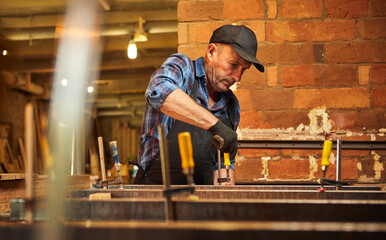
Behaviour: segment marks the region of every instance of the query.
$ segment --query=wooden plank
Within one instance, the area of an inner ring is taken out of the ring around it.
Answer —
[[[22,163],[22,167],[23,171],[25,169],[26,161],[25,149],[23,141],[20,137],[18,140],[20,153],[21,155]]]
[[[66,239],[87,239],[102,240],[107,238],[116,240],[127,239],[155,240],[155,238],[163,240],[179,240],[216,239],[226,240],[245,239],[270,239],[291,240],[295,239],[330,240],[340,240],[344,239],[357,240],[369,239],[373,240],[378,239],[384,239],[386,232],[386,223],[347,223],[325,222],[306,222],[302,221],[294,222],[283,221],[277,222],[273,221],[255,222],[243,222],[229,221],[225,222],[209,221],[181,221],[171,222],[167,224],[163,221],[114,221],[110,220],[102,221],[96,221],[89,220],[73,222],[68,221],[63,224],[62,232],[66,234]],[[43,224],[35,224],[31,225],[14,223],[16,224],[6,224],[0,225],[0,230],[7,240],[29,240],[34,238],[33,232],[40,233],[47,229],[47,225]]]
[[[196,221],[294,221],[317,222],[378,222],[386,223],[385,212],[386,200],[322,200],[274,199],[261,199],[251,200],[241,199],[236,201],[232,200],[214,199],[206,199],[193,201],[181,200],[174,201],[176,213],[176,220],[187,221],[193,220]],[[164,198],[160,199],[118,199],[106,201],[93,201],[77,199],[68,199],[64,201],[68,208],[66,208],[65,219],[72,221],[85,220],[165,220],[164,205]],[[16,211],[11,211],[11,218],[18,220],[23,220],[23,211],[19,211],[25,203],[22,201],[15,201],[10,207]],[[42,218],[44,213],[40,212]]]
[[[198,199],[223,199],[221,200],[232,199],[234,200],[239,199],[297,199],[301,200],[310,199],[341,199],[352,200],[356,199],[371,200],[382,200],[386,199],[386,192],[382,191],[343,191],[329,190],[321,194],[318,190],[262,190],[234,189],[230,190],[224,189],[220,190],[208,189],[197,189],[194,194],[200,198]],[[70,192],[70,198],[87,198],[90,194],[99,193],[104,193],[108,192],[112,194],[112,197],[116,199],[123,198],[147,198],[151,199],[156,198],[163,198],[163,189],[144,189],[122,190],[111,189],[107,190],[97,189],[92,189],[90,190],[75,190]],[[188,198],[190,194],[186,193],[181,193],[173,196],[173,199],[183,200]]]

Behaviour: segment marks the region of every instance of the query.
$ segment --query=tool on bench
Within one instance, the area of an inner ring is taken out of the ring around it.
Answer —
[[[181,164],[183,173],[187,176],[187,184],[193,187],[194,185],[194,181],[193,177],[194,171],[194,166],[193,151],[191,138],[191,134],[188,132],[182,132],[178,134],[178,138],[180,154],[181,158]],[[191,192],[190,196],[187,198],[190,200],[198,200],[198,196],[194,195],[194,192]]]
[[[321,180],[320,181],[321,186],[318,190],[321,192],[327,191],[326,190],[323,186],[328,184],[330,185],[334,185],[338,187],[340,187],[344,185],[348,185],[348,183],[343,182],[339,181],[341,177],[337,175],[337,181],[326,179],[326,172],[330,162],[329,161],[332,145],[332,141],[326,140],[324,142],[322,156],[322,160],[321,164],[323,172],[323,176]],[[339,139],[337,142],[337,168],[338,168],[340,168],[340,164],[341,152],[341,142]],[[339,169],[339,171],[340,173],[340,169]]]
[[[172,200],[172,196],[176,194],[185,192],[189,192],[193,194],[195,189],[194,187],[193,180],[191,180],[191,185],[187,187],[182,187],[172,188],[171,185],[170,171],[169,158],[167,138],[166,139],[165,129],[163,125],[158,125],[157,128],[159,136],[161,166],[162,172],[162,176],[164,187],[163,195],[165,196],[165,215],[166,221],[176,220],[175,209],[174,204]],[[185,146],[181,152],[181,158],[183,158],[182,155],[188,156],[188,162],[187,164],[188,168],[192,168],[191,170],[187,170],[188,172],[190,171],[192,175],[193,173],[194,164],[193,160],[193,156],[185,152],[186,149],[192,149],[191,140],[190,141],[190,146]],[[189,160],[191,157],[191,161]]]
[[[93,187],[98,188],[104,188],[109,186],[110,185],[119,185],[119,189],[123,189],[122,183],[121,170],[121,164],[119,158],[119,154],[118,150],[117,141],[112,141],[109,143],[112,157],[114,161],[114,165],[116,169],[118,177],[117,178],[117,179],[108,180],[103,180],[103,178],[105,179],[105,177],[103,177],[103,172],[102,173],[102,181],[96,184],[93,184]],[[100,145],[100,149],[99,150],[103,152],[103,147],[102,145],[102,149]],[[102,156],[103,153],[100,152],[101,156]]]
[[[229,157],[229,153],[224,153],[224,165],[226,169],[227,178],[222,178],[221,167],[221,153],[220,149],[222,148],[224,144],[224,140],[221,136],[217,135],[214,135],[214,140],[211,142],[216,146],[217,150],[217,160],[218,172],[218,176],[217,181],[220,186],[222,184],[220,183],[226,182],[225,186],[226,185],[231,185],[230,183],[229,168],[230,164]]]
[[[106,174],[104,158],[104,153],[103,140],[101,136],[99,137],[98,138],[99,153],[100,157],[101,171],[102,181],[105,181],[106,179]],[[106,187],[108,186],[103,186],[104,189],[108,188]]]
[[[332,141],[326,140],[324,142],[322,155],[322,159],[321,164],[323,173],[323,177],[321,181],[321,186],[319,189],[319,191],[323,192],[326,190],[323,186],[323,179],[325,179],[326,173],[328,167],[330,162],[329,161],[330,156],[331,152],[332,145]]]
[[[226,173],[227,177],[226,176],[227,182],[225,185],[231,185],[230,182],[230,177],[229,173],[230,163],[229,153],[224,153],[224,165],[226,169]]]
[[[120,189],[123,189],[122,183],[121,170],[121,164],[119,158],[119,154],[118,150],[117,141],[112,141],[109,143],[112,157],[114,161],[114,165],[116,169],[118,175],[117,184],[121,185],[120,186]]]
[[[229,153],[224,153],[224,165],[226,169],[226,177],[222,178],[221,169],[221,152],[218,148],[217,152],[218,164],[217,162],[218,168],[218,176],[217,181],[220,186],[222,184],[220,183],[225,183],[225,185],[230,185],[229,167],[230,166]]]
[[[188,185],[194,185],[193,177],[194,171],[193,148],[192,150],[192,147],[191,136],[189,132],[182,132],[178,134],[178,137],[179,147],[181,158],[181,164],[183,173],[186,175],[187,179]]]

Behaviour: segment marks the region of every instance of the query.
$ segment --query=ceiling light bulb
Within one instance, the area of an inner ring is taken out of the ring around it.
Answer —
[[[67,86],[68,82],[67,79],[62,79],[61,82],[62,87],[63,86]]]
[[[135,41],[131,40],[129,43],[127,51],[128,58],[131,59],[135,59],[137,56],[137,47],[135,43]]]
[[[7,50],[3,50],[2,54],[4,55],[2,56],[6,56],[7,54]]]
[[[89,92],[87,93],[92,93],[94,90],[93,86],[88,86],[87,90]]]

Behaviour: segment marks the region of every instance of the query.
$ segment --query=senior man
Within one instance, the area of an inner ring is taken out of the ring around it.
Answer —
[[[243,74],[253,64],[260,72],[264,72],[264,66],[256,59],[257,47],[257,39],[252,30],[242,25],[224,25],[214,31],[209,43],[205,56],[193,61],[183,54],[174,54],[166,60],[163,64],[152,76],[146,93],[147,105],[141,132],[140,147],[137,162],[139,169],[134,184],[162,184],[162,178],[159,149],[159,135],[157,129],[158,124],[164,125],[169,147],[170,171],[172,184],[186,184],[186,178],[182,173],[178,142],[178,132],[190,132],[192,138],[193,152],[195,164],[194,173],[194,183],[204,185],[213,185],[213,175],[217,168],[216,161],[217,146],[222,152],[230,153],[231,163],[230,178],[234,185],[234,159],[238,148],[236,131],[240,118],[240,109],[238,100],[229,88],[236,82],[240,82]],[[223,145],[213,144],[215,134],[223,139]]]

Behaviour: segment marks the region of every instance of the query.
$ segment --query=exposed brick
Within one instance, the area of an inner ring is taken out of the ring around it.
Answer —
[[[360,175],[366,174],[364,175],[369,178],[374,178],[375,176],[375,172],[373,168],[374,168],[374,160],[373,156],[369,154],[369,155],[361,159],[360,160],[362,171],[360,171]]]
[[[294,103],[292,107],[302,109],[307,109],[319,107],[324,106],[328,108],[365,108],[370,107],[370,98],[368,90],[365,88],[339,88],[337,89],[299,89],[294,92]]]
[[[267,12],[267,16],[269,19],[273,19],[276,18],[277,14],[277,4],[276,0],[266,0],[266,4],[268,9]]]
[[[341,167],[342,171],[341,172],[341,180],[344,181],[351,180],[355,180],[359,177],[358,173],[359,171],[357,167],[358,159],[356,158],[342,158]],[[330,164],[327,170],[326,174],[326,178],[334,180],[336,179],[336,164]],[[319,176],[321,176],[323,170],[319,169],[317,174],[314,175]],[[320,161],[318,161],[319,167],[320,165]]]
[[[243,156],[246,158],[255,158],[268,157],[272,157],[277,156],[280,154],[280,150],[278,149],[239,149],[238,151],[239,155]]]
[[[312,67],[309,65],[294,65],[290,66],[281,66],[281,82],[283,87],[294,87],[303,86],[314,85],[314,77]]]
[[[310,155],[315,156],[319,154],[320,155],[322,151],[322,149],[281,149],[283,156],[292,156],[290,157],[296,156],[303,157],[307,157]]]
[[[384,109],[373,109],[375,110],[371,110],[363,111],[359,112],[359,119],[357,123],[356,122],[356,127],[359,129],[363,129],[364,127],[369,130],[373,129],[377,130],[381,128],[385,128],[386,118],[386,113]]]
[[[348,159],[346,158],[342,158],[341,169],[342,169],[341,174],[342,181],[343,180],[356,180],[358,177],[358,170],[357,166],[358,160],[357,158]]]
[[[359,35],[364,39],[369,39],[373,40],[382,39],[386,39],[386,30],[385,32],[386,26],[386,19],[372,19],[368,20],[362,20],[358,21],[357,26]]]
[[[358,157],[356,158],[361,157],[368,156],[370,153],[370,151],[368,150],[344,150],[344,152],[343,152],[345,157]]]
[[[324,63],[324,44],[314,44],[313,47],[314,58],[316,63]]]
[[[254,180],[252,179],[263,178],[264,176],[263,171],[264,169],[263,160],[259,159],[242,159],[244,160],[240,160],[235,163],[235,173],[237,181],[246,182],[250,182]]]
[[[344,135],[340,137],[342,141],[369,141],[371,140],[369,135],[367,135],[357,136],[358,135],[351,136]]]
[[[323,5],[322,0],[287,0],[283,1],[280,1],[278,8],[278,16],[286,18],[305,18],[303,19],[312,18],[318,18],[322,16]]]
[[[239,20],[240,19],[263,19],[264,15],[264,11],[263,2],[262,0],[240,0],[236,1],[232,0],[224,0],[223,14],[226,18]]]
[[[355,20],[328,20],[326,21],[309,22],[299,21],[278,21],[267,23],[267,40],[275,42],[296,41],[322,41],[345,40],[351,40],[355,39]]]
[[[277,65],[274,65],[274,66],[266,68],[267,74],[267,85],[272,87],[277,86],[278,78],[278,69]]]
[[[356,82],[355,67],[353,66],[320,65],[311,66],[309,65],[297,65],[293,66],[282,66],[281,69],[282,85],[285,87],[312,86],[353,86]]]
[[[356,85],[356,69],[354,65],[338,65],[333,64],[329,65],[313,65],[314,78],[315,78],[314,82],[315,86],[351,86]]]
[[[188,24],[182,23],[178,23],[178,44],[184,44],[188,43]]]
[[[266,63],[277,64],[302,64],[306,63],[310,64],[314,62],[313,49],[313,45],[310,43],[285,43],[281,44],[261,44],[259,48],[258,55],[258,59]]]
[[[178,17],[178,22],[198,21],[213,20],[220,20],[224,18],[222,14],[223,8],[223,1],[178,1],[177,11]]]
[[[309,125],[309,122],[308,111],[301,111],[287,110],[285,111],[263,111],[261,118],[262,121],[269,124],[274,128],[288,128],[293,127],[294,129],[301,124],[305,125]]]
[[[272,126],[270,124],[263,121],[261,115],[262,117],[262,112],[260,111],[248,111],[246,112],[241,112],[240,115],[240,121],[239,128],[260,129],[265,129],[272,128]]]
[[[248,21],[242,23],[249,28],[255,33],[258,43],[262,41],[265,41],[266,36],[265,29],[265,21]]]
[[[375,108],[386,108],[386,87],[380,87],[372,90],[372,106]]]
[[[358,66],[358,73],[359,85],[368,85],[370,78],[370,66]]]
[[[367,0],[326,0],[325,3],[325,7],[327,11],[328,17],[339,18],[353,18],[367,16],[368,11],[368,7],[369,1]]]
[[[229,22],[194,22],[196,23],[191,23],[189,29],[189,42],[192,43],[209,43],[209,41],[211,37],[214,30],[221,26],[225,24],[229,24]]]
[[[386,85],[386,64],[377,64],[371,66],[371,80],[374,86],[379,86]]]
[[[208,44],[192,44],[188,45],[179,45],[178,47],[178,51],[179,53],[183,53],[192,59],[195,59],[201,57],[205,55],[208,47]]]
[[[246,70],[242,76],[242,78],[239,86],[241,88],[253,90],[251,89],[257,89],[265,87],[266,83],[265,73],[262,73],[257,70],[254,66],[251,66],[250,69]]]
[[[251,91],[252,100],[253,106],[255,110],[268,110],[291,109],[293,104],[294,98],[294,94],[292,90],[280,89],[271,89],[269,90],[257,90]]]
[[[331,111],[329,115],[332,122],[332,129],[335,130],[348,130],[353,129],[355,128],[355,124],[358,120],[358,112],[354,111],[345,111],[342,110],[338,111]]]
[[[237,91],[234,91],[234,93],[236,96],[239,102],[240,106],[240,110],[243,111],[251,111],[252,109],[252,103],[250,91],[246,89],[237,89]]]
[[[280,159],[282,160],[272,161],[273,160],[268,161],[269,175],[269,179],[308,179],[309,177],[310,169],[309,164],[309,160],[307,159],[302,160],[284,159]]]
[[[376,17],[382,17],[386,16],[386,1],[382,0],[371,0],[370,10],[371,16]]]
[[[386,62],[386,41],[376,42],[355,42],[333,43],[325,44],[325,58],[328,63],[365,63],[382,62]]]

